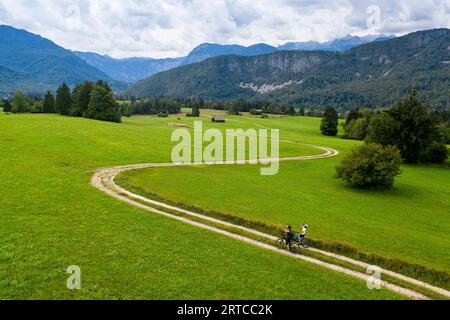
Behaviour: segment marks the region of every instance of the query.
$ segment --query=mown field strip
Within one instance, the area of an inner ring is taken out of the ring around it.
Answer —
[[[279,249],[273,246],[205,224],[195,221],[153,208],[151,205],[176,211],[184,214],[190,216],[221,225],[238,229],[249,233],[275,241],[277,238],[271,235],[249,228],[237,225],[187,210],[149,199],[130,192],[116,185],[114,180],[117,175],[122,172],[132,170],[156,167],[168,167],[204,165],[203,163],[184,164],[162,163],[150,163],[146,164],[141,164],[102,169],[98,170],[93,177],[91,182],[93,186],[114,197],[130,204],[154,213],[156,213],[199,227],[210,230],[266,249],[294,257],[333,270],[349,275],[362,280],[367,280],[368,275],[363,273],[352,270],[313,258],[294,254],[288,251]],[[424,282],[387,270],[380,268],[382,272],[393,277],[417,286],[433,291],[446,297],[450,297],[450,292],[444,289],[436,287]],[[399,293],[413,299],[430,299],[421,293],[392,284],[382,280],[381,285],[392,291]],[[322,155],[279,158],[280,161],[308,160],[333,157],[339,154],[339,152],[330,148],[307,145],[325,151]],[[369,264],[343,256],[318,249],[310,248],[311,251],[349,263],[360,267],[367,268]],[[223,164],[230,165],[236,163],[224,161],[216,164]],[[266,162],[271,159],[260,159],[259,162]],[[145,206],[142,202],[150,204]]]

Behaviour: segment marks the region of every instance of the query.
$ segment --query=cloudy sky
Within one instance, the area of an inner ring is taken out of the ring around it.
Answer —
[[[118,57],[144,56],[157,58],[183,56],[199,44],[206,42],[249,45],[261,42],[277,45],[290,41],[325,41],[351,34],[355,35],[378,34],[402,34],[422,29],[442,27],[450,28],[450,0],[248,0],[13,0],[0,0],[0,24],[5,24],[24,29],[48,38],[68,49],[84,51],[91,51]]]

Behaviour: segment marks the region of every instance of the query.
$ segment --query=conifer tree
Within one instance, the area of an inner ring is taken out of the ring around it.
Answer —
[[[44,97],[43,108],[43,113],[55,113],[55,100],[53,96],[50,91],[47,91]]]
[[[339,118],[338,114],[334,108],[332,107],[328,107],[325,112],[322,119],[321,126],[321,131],[324,135],[331,136],[336,136],[338,132],[338,122]]]
[[[68,115],[70,112],[72,105],[72,98],[70,90],[68,86],[64,83],[58,88],[57,92],[56,101],[56,110],[59,114],[64,115]]]

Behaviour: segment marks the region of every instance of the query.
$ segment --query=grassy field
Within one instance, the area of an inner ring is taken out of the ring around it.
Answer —
[[[140,210],[112,198],[90,186],[89,182],[95,168],[144,162],[169,162],[171,149],[170,136],[172,129],[167,124],[175,118],[137,117],[125,119],[123,124],[104,123],[85,119],[46,115],[0,115],[0,299],[188,299],[396,299],[400,297],[386,290],[369,291],[364,282],[287,257],[273,253],[209,232]],[[71,265],[79,265],[82,273],[82,288],[79,292],[66,289],[66,268]],[[303,146],[282,145],[282,154],[309,153]],[[189,181],[188,176],[178,187]]]
[[[335,167],[346,153],[359,142],[321,136],[319,129],[319,119],[297,117],[265,120],[254,118],[231,117],[240,121],[281,129],[282,138],[332,147],[342,152],[339,157],[321,160],[281,163],[279,175],[267,177],[259,176],[257,167],[249,166],[197,168],[193,167],[148,169],[123,173],[119,180],[129,188],[138,188],[145,193],[157,195],[173,202],[225,213],[276,226],[309,224],[311,237],[327,242],[340,243],[357,249],[363,252],[376,254],[385,257],[422,265],[431,269],[446,271],[450,270],[450,191],[450,171],[448,167],[404,165],[394,189],[386,191],[363,191],[350,188],[340,181],[333,179]]]

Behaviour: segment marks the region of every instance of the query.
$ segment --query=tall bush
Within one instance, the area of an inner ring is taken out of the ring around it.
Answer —
[[[448,157],[449,152],[447,147],[446,144],[437,142],[433,142],[426,150],[422,160],[425,162],[440,164],[440,163],[444,163]]]
[[[345,159],[336,168],[336,177],[342,179],[351,185],[358,188],[388,188],[392,186],[395,178],[400,172],[401,156],[399,150],[393,146],[383,146],[378,144],[366,143],[351,151]]]

